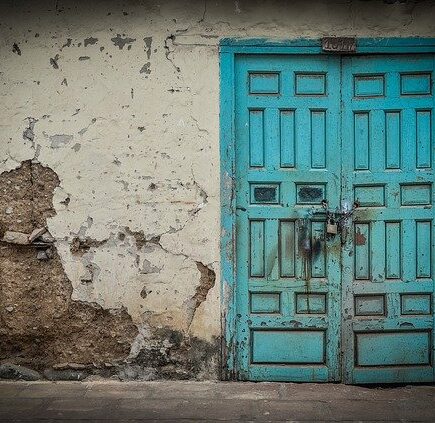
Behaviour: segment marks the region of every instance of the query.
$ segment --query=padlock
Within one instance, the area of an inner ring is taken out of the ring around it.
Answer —
[[[326,232],[331,235],[336,235],[338,232],[338,226],[336,222],[332,219],[329,219],[327,223]]]

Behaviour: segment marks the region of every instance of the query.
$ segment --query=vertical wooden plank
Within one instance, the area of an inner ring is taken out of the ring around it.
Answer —
[[[265,227],[263,220],[251,220],[250,223],[250,277],[265,277]]]
[[[322,278],[326,277],[326,252],[324,239],[326,234],[325,227],[325,222],[312,221],[311,224],[311,243],[312,247],[311,266],[311,277],[316,278]]]
[[[403,108],[402,111],[402,147],[403,159],[401,167],[402,170],[407,171],[413,172],[416,167],[416,155],[417,151],[416,144],[416,113],[414,109],[410,108]]]
[[[386,252],[385,229],[385,223],[382,221],[376,220],[369,223],[369,233],[370,255],[369,259],[370,267],[370,278],[372,282],[380,283],[384,282],[385,278],[385,260]]]
[[[368,170],[370,165],[369,160],[369,112],[359,112],[354,114],[354,166],[355,170]]]
[[[402,263],[401,240],[401,222],[385,222],[385,242],[386,248],[385,277],[388,279],[397,279],[401,278],[402,272]]]
[[[281,307],[280,314],[285,317],[292,316],[293,314],[292,306],[291,301],[291,294],[288,289],[283,289],[281,292],[280,299]]]
[[[295,114],[294,110],[280,110],[280,163],[281,167],[290,168],[295,167]]]
[[[370,267],[371,267],[370,246],[370,223],[354,223],[354,279],[361,280],[369,280],[371,276]]]
[[[317,169],[326,167],[326,112],[323,110],[311,110],[311,114],[310,118],[311,122],[311,167]]]
[[[295,221],[280,221],[279,230],[280,254],[280,273],[281,277],[295,277],[295,255],[296,251],[295,246],[296,241],[295,236]]]
[[[431,221],[416,221],[416,274],[417,278],[431,278],[431,258],[432,254],[431,247]]]
[[[416,168],[431,168],[431,146],[432,142],[431,137],[431,110],[421,110],[416,112],[416,147],[417,145],[416,154]]]
[[[264,157],[265,167],[269,170],[278,170],[280,167],[280,111],[279,109],[270,107],[264,110]]]
[[[305,219],[296,220],[295,225],[296,234],[295,235],[296,240],[295,245],[296,254],[295,271],[295,275],[297,279],[305,279],[306,277],[305,271],[306,271],[305,263],[303,258],[304,254],[302,247],[301,249],[305,237],[308,236],[306,230],[306,223]]]
[[[385,112],[385,140],[386,152],[385,169],[399,169],[401,164],[401,113],[397,111]]]
[[[373,172],[380,172],[385,170],[385,164],[386,160],[385,156],[386,150],[384,146],[385,140],[385,120],[384,111],[379,109],[379,105],[373,100],[373,105],[369,115],[368,152],[369,150],[369,169]]]
[[[301,108],[295,109],[295,120],[298,123],[297,128],[295,135],[296,155],[297,170],[307,170],[311,168],[310,148],[311,146],[311,128],[310,115],[309,110]]]
[[[402,222],[403,246],[410,246],[410,248],[403,248],[403,266],[402,270],[404,282],[414,282],[416,277],[416,250],[414,246],[416,245],[416,227],[414,219],[404,219]]]
[[[279,261],[278,257],[279,243],[279,221],[276,219],[270,219],[270,218],[265,221],[265,268],[266,276],[267,280],[274,281],[279,280]]]
[[[264,110],[250,110],[249,115],[249,143],[250,149],[249,154],[251,167],[264,167]]]

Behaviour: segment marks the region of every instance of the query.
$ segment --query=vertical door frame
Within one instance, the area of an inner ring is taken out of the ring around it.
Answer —
[[[322,55],[329,54],[322,51],[322,44],[320,39],[314,39],[284,40],[280,41],[265,39],[222,39],[219,46],[220,66],[220,189],[221,211],[221,238],[220,242],[221,260],[221,332],[222,336],[221,351],[221,380],[238,380],[238,364],[236,360],[236,330],[235,326],[237,309],[235,301],[237,284],[236,259],[236,248],[235,179],[236,175],[235,156],[235,55],[252,54],[283,54],[287,55],[298,54]],[[435,53],[435,38],[362,38],[357,40],[356,55],[375,54],[402,54]]]

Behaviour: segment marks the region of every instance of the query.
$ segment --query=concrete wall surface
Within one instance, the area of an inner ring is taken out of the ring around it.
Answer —
[[[219,42],[222,37],[314,38],[337,35],[364,37],[435,37],[435,1],[200,1],[107,0],[9,1],[0,3],[0,238],[0,344],[1,376],[24,374],[52,379],[81,378],[91,375],[129,379],[185,378],[218,379],[221,335],[220,311],[219,244],[220,237],[219,166]],[[35,373],[13,365],[34,369]]]

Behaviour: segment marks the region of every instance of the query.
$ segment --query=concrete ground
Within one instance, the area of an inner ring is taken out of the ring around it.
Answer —
[[[227,421],[336,421],[413,421],[435,422],[435,386],[409,386],[390,388],[372,388],[331,384],[240,383],[220,382],[179,382],[175,381],[153,382],[103,382],[0,382],[0,421],[42,422],[101,422],[105,421],[122,422],[158,421],[175,422],[204,421],[208,422]]]

